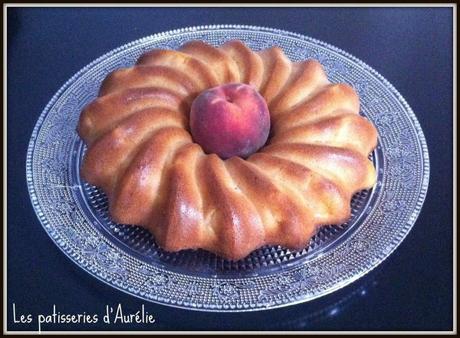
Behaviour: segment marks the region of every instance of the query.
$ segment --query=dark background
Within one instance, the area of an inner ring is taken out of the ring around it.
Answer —
[[[7,309],[9,330],[37,330],[37,324],[13,324],[12,303],[16,303],[16,313],[49,314],[54,303],[62,313],[97,313],[102,317],[105,305],[122,304],[126,312],[136,312],[144,302],[147,312],[155,314],[155,325],[124,326],[129,329],[158,330],[236,329],[253,330],[452,330],[452,292],[453,288],[452,251],[452,143],[452,38],[452,8],[154,8],[54,8],[8,8],[7,101],[8,142],[7,146],[8,230],[8,281]],[[328,42],[363,60],[389,80],[407,100],[415,112],[425,133],[430,153],[431,173],[428,195],[417,223],[407,238],[385,263],[363,279],[340,291],[316,301],[283,309],[241,314],[214,314],[185,311],[145,302],[107,286],[77,267],[57,249],[40,225],[30,203],[25,180],[25,162],[27,145],[36,120],[47,103],[64,82],[85,65],[110,50],[138,38],[167,30],[195,25],[232,23],[266,26],[295,32]],[[47,325],[42,328],[52,330],[83,329],[122,329],[124,327]]]

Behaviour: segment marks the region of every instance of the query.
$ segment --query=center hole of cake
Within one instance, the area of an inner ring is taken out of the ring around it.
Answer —
[[[190,119],[190,128],[193,140],[201,146],[207,154],[215,153],[223,159],[235,156],[246,158],[261,148],[267,141],[270,129],[270,116],[267,104],[262,96],[250,85],[239,83],[231,83],[208,89],[196,97],[191,106]]]

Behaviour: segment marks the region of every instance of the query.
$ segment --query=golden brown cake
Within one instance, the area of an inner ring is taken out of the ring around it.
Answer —
[[[321,225],[342,223],[349,219],[352,194],[372,187],[376,181],[375,168],[367,156],[377,145],[377,131],[371,123],[359,114],[359,99],[353,88],[346,84],[333,84],[329,82],[321,64],[314,60],[292,63],[279,47],[273,47],[256,53],[240,41],[232,40],[217,48],[200,41],[190,41],[177,50],[152,50],[142,55],[133,67],[116,70],[103,81],[98,98],[85,107],[80,116],[78,133],[89,147],[81,169],[83,179],[102,189],[108,196],[110,215],[115,222],[142,226],[152,232],[157,243],[167,251],[202,248],[232,260],[241,259],[260,246],[270,244],[295,249],[303,249]],[[229,83],[243,83],[252,86],[265,100],[268,107],[271,127],[269,139],[262,148],[245,158],[235,156],[224,159],[213,153],[206,153],[201,145],[195,142],[190,132],[190,109],[196,97],[207,89]]]

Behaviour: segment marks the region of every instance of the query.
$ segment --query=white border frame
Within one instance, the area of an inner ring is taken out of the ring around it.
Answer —
[[[4,74],[3,81],[4,89],[3,112],[3,149],[4,153],[3,164],[4,173],[3,178],[4,189],[3,194],[3,220],[4,224],[3,231],[3,311],[3,334],[38,334],[34,331],[7,331],[7,324],[7,223],[7,144],[7,104],[6,100],[7,92],[7,8],[12,7],[244,7],[360,7],[409,7],[413,8],[422,7],[447,7],[453,9],[453,110],[453,199],[453,205],[456,205],[457,179],[457,167],[456,163],[457,155],[456,141],[457,137],[457,118],[456,114],[457,108],[457,56],[456,52],[457,44],[457,5],[448,3],[442,4],[389,4],[283,4],[201,4],[185,4],[181,3],[175,4],[158,4],[154,5],[142,4],[58,4],[48,4],[3,4],[3,26],[4,30],[3,51],[3,64]],[[453,208],[453,273],[453,331],[447,331],[344,331],[340,334],[378,334],[382,333],[401,334],[455,334],[457,330],[457,292],[456,288],[457,278],[457,231],[456,227],[457,221],[457,209]],[[41,331],[48,334],[79,334],[83,333],[94,334],[172,334],[179,332],[191,334],[226,333],[221,331],[135,331]],[[323,334],[338,333],[335,331],[300,331],[296,332],[282,331],[270,331],[265,333],[282,332],[288,334],[295,334],[310,333]],[[246,331],[232,331],[228,333],[253,334],[262,332]]]

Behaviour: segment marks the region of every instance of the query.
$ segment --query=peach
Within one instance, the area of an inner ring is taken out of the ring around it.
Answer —
[[[190,125],[192,136],[195,142],[199,144],[206,153],[214,153],[224,159],[236,156],[245,158],[255,152],[266,143],[270,129],[270,117],[267,105],[264,99],[251,85],[237,83],[223,85],[206,90],[196,97],[191,106]]]

